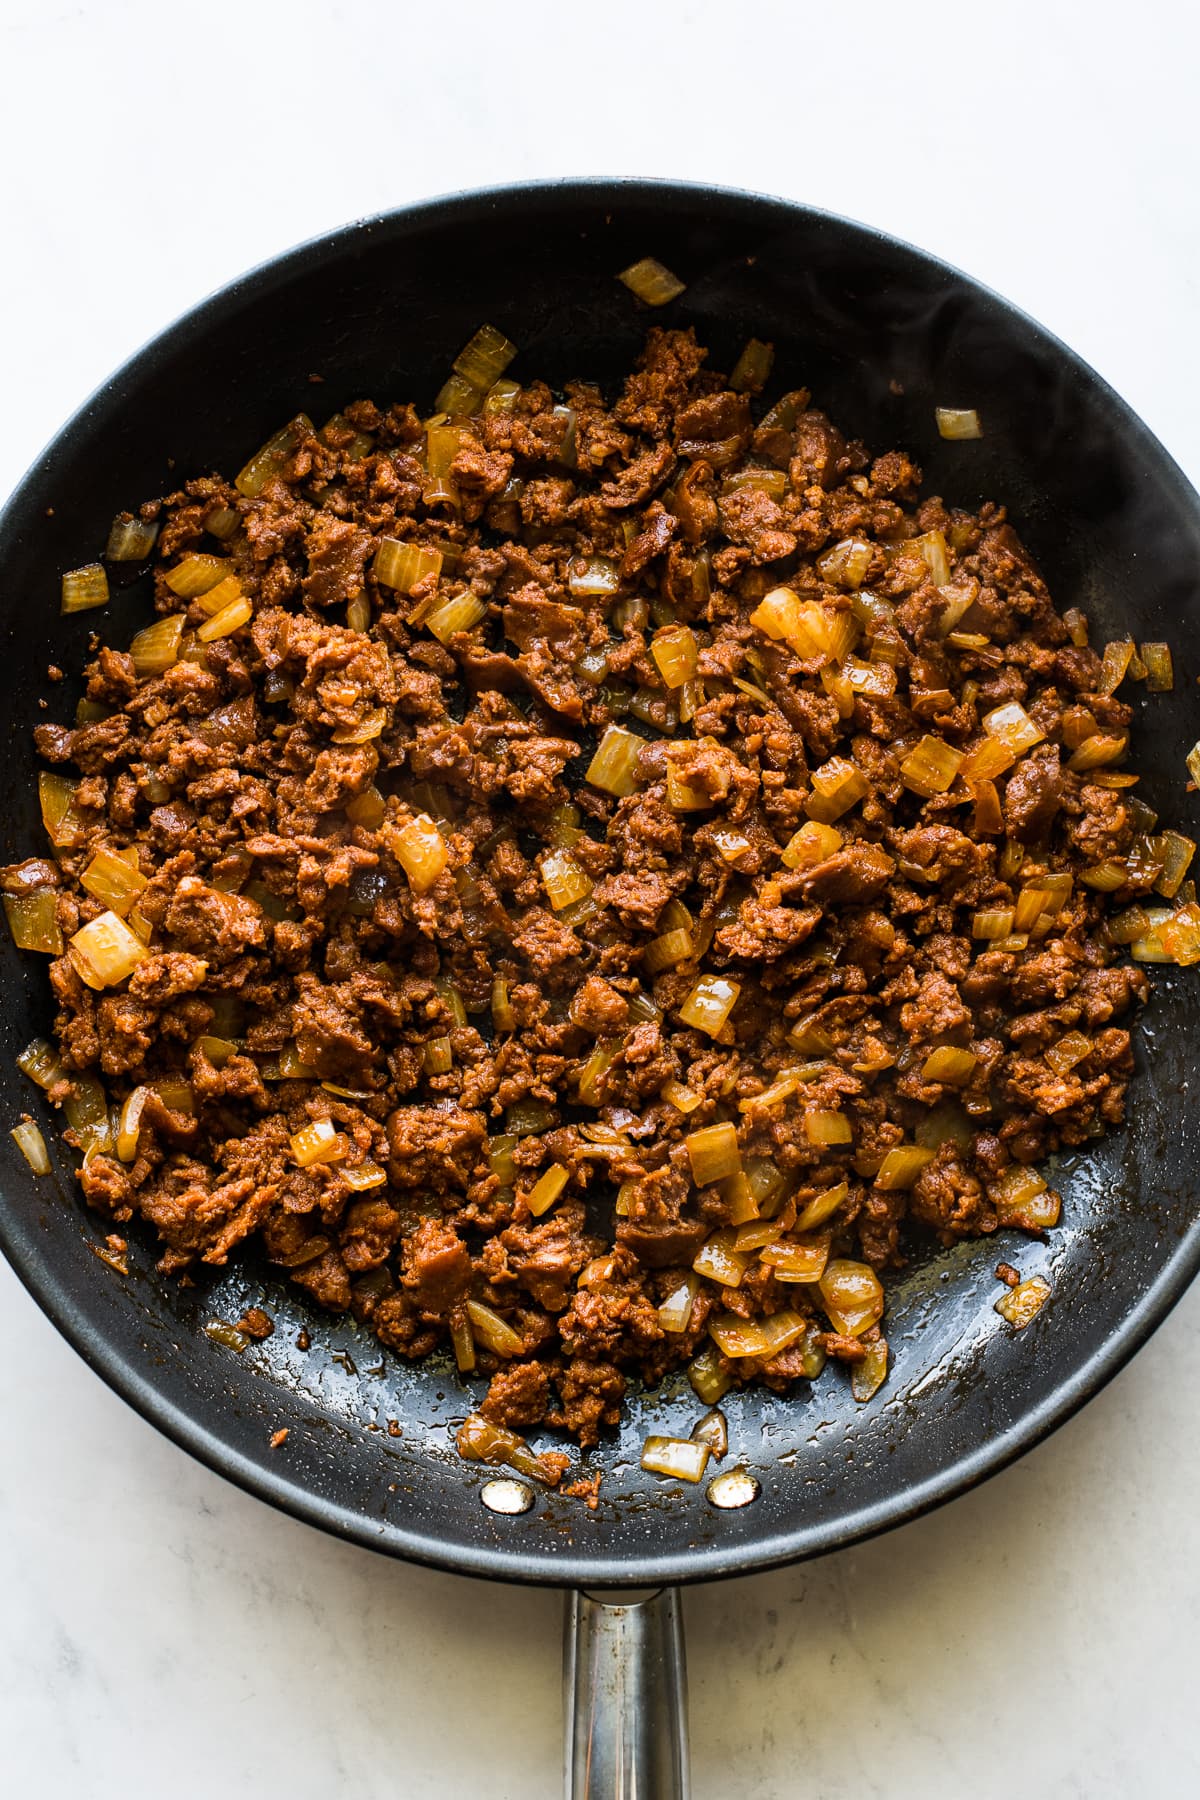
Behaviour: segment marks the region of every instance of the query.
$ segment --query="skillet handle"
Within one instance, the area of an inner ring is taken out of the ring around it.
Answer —
[[[666,1588],[608,1595],[571,1592],[566,1597],[564,1646],[565,1800],[689,1800],[686,1666],[679,1589]]]

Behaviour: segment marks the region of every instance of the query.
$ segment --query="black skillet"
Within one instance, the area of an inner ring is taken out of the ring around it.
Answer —
[[[857,1406],[838,1367],[786,1398],[755,1391],[726,1398],[732,1456],[762,1487],[752,1504],[719,1511],[705,1492],[644,1475],[637,1459],[648,1428],[687,1435],[701,1410],[686,1385],[632,1400],[624,1427],[588,1459],[604,1473],[597,1510],[546,1493],[511,1517],[480,1503],[492,1471],[458,1461],[451,1435],[474,1398],[446,1365],[404,1366],[347,1323],[317,1312],[253,1259],[184,1287],[154,1275],[154,1245],[135,1233],[124,1275],[97,1260],[100,1226],[79,1204],[67,1155],[54,1146],[56,1176],[34,1181],[6,1133],[0,1134],[0,1244],[38,1303],[101,1377],[178,1443],[253,1493],[348,1540],[459,1573],[563,1586],[625,1602],[572,1601],[568,1665],[572,1792],[666,1797],[686,1791],[686,1750],[675,1584],[756,1570],[832,1550],[909,1519],[981,1481],[1050,1432],[1117,1372],[1179,1298],[1200,1262],[1193,1178],[1200,1128],[1193,1064],[1199,1035],[1194,974],[1164,970],[1137,1032],[1139,1072],[1127,1127],[1056,1167],[1065,1221],[1045,1246],[1012,1234],[943,1254],[921,1249],[888,1300],[893,1374],[872,1403]],[[321,418],[357,395],[431,400],[451,359],[481,320],[491,320],[522,347],[515,375],[612,381],[631,363],[648,323],[692,324],[725,369],[749,333],[776,342],[775,388],[805,385],[842,426],[877,450],[905,446],[926,469],[927,489],[962,504],[1002,498],[1059,601],[1088,611],[1095,638],[1168,639],[1176,649],[1177,693],[1137,701],[1141,794],[1186,832],[1200,824],[1183,761],[1200,732],[1196,689],[1200,500],[1153,436],[1074,354],[1006,303],[945,265],[868,229],[781,201],[691,186],[606,181],[541,185],[453,197],[352,226],[271,262],[200,306],[135,357],[86,403],[31,470],[0,521],[0,596],[7,703],[9,790],[0,855],[10,861],[41,848],[29,733],[39,718],[70,719],[92,617],[58,618],[57,575],[99,553],[113,513],[192,474],[233,467],[300,407]],[[50,1023],[45,967],[1,937],[0,1119],[45,1111],[12,1058]],[[999,1256],[1050,1279],[1054,1299],[1017,1335],[993,1312]],[[688,282],[682,299],[650,316],[613,277],[649,253]],[[253,1300],[275,1315],[276,1335],[239,1356],[202,1333],[205,1321],[234,1318]],[[935,404],[978,407],[983,441],[943,443],[933,426]],[[119,644],[148,616],[144,582],[114,599],[104,629]],[[66,685],[47,685],[48,662],[72,672]],[[663,1590],[650,1604],[612,1590]]]

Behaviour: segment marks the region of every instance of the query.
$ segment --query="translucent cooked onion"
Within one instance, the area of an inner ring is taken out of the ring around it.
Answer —
[[[1072,772],[1079,773],[1106,766],[1121,760],[1128,750],[1128,734],[1123,732],[1110,732],[1098,731],[1087,739],[1069,758],[1067,766]]]
[[[781,860],[785,867],[796,869],[811,867],[836,853],[843,845],[843,834],[831,825],[810,819],[797,830],[781,853]]]
[[[466,1307],[476,1341],[495,1354],[506,1357],[521,1355],[525,1348],[524,1339],[500,1314],[484,1303],[468,1299]]]
[[[290,1136],[291,1157],[301,1167],[337,1162],[345,1159],[350,1147],[348,1141],[336,1128],[331,1119],[317,1119]]]
[[[734,1246],[735,1232],[723,1229],[712,1234],[695,1257],[692,1267],[695,1273],[726,1287],[735,1288],[739,1286],[752,1260],[749,1256],[737,1252]]]
[[[656,259],[647,257],[639,260],[621,272],[617,277],[634,295],[648,305],[658,307],[668,303],[684,292],[686,284]]]
[[[687,1373],[689,1381],[700,1400],[708,1406],[716,1405],[733,1385],[733,1376],[723,1367],[720,1353],[715,1343],[707,1345],[699,1352],[688,1366]]]
[[[923,1081],[954,1085],[963,1085],[969,1080],[977,1064],[978,1058],[969,1050],[952,1046],[942,1046],[933,1050],[925,1060],[921,1073]]]
[[[708,974],[698,980],[678,1010],[683,1023],[715,1039],[723,1031],[741,992],[740,984],[718,975]]]
[[[978,940],[994,940],[1006,938],[1013,931],[1014,907],[983,909],[974,914],[972,922],[972,937]]]
[[[390,833],[388,841],[391,851],[406,873],[412,892],[423,895],[436,884],[447,866],[448,858],[447,847],[437,826],[427,814],[421,813]]]
[[[129,647],[136,674],[140,677],[154,676],[162,673],[179,659],[179,653],[186,620],[184,614],[175,614],[159,619],[134,635]]]
[[[828,1261],[832,1234],[825,1232],[802,1238],[769,1244],[760,1252],[760,1261],[771,1268],[779,1281],[809,1283],[818,1281]]]
[[[136,1159],[139,1139],[141,1115],[146,1101],[152,1094],[152,1089],[143,1085],[135,1088],[123,1104],[120,1114],[115,1146],[117,1156],[122,1162],[131,1163]]]
[[[386,803],[378,788],[373,784],[346,804],[345,813],[352,823],[368,831],[377,830],[386,816]]]
[[[455,371],[449,377],[437,394],[434,405],[435,414],[443,414],[451,417],[472,416],[479,410],[483,397],[483,390]]]
[[[731,1123],[719,1123],[704,1128],[688,1135],[685,1141],[692,1170],[693,1179],[698,1186],[706,1186],[720,1181],[740,1170],[741,1160],[736,1127]]]
[[[65,615],[95,608],[106,604],[110,596],[107,574],[102,564],[93,563],[64,573],[61,579],[61,612]]]
[[[1034,1275],[1008,1291],[995,1304],[995,1310],[1017,1329],[1022,1329],[1029,1324],[1050,1297],[1052,1290],[1044,1278]]]
[[[652,1433],[644,1442],[640,1465],[649,1472],[697,1484],[702,1478],[712,1453],[709,1444],[691,1439],[678,1439]]]
[[[237,577],[231,574],[225,577],[199,597],[198,603],[201,610],[208,617],[214,617],[241,596],[243,592],[241,584]]]
[[[449,1331],[457,1369],[464,1375],[474,1373],[477,1364],[473,1331],[469,1317],[464,1307],[455,1307],[449,1317]]]
[[[188,599],[201,597],[233,575],[233,565],[230,559],[206,553],[191,553],[184,556],[179,563],[165,573],[163,578],[168,588],[179,598]]]
[[[488,392],[483,404],[483,412],[491,416],[496,416],[510,413],[514,410],[522,392],[521,384],[511,379],[502,378],[494,382]]]
[[[1047,1187],[1045,1180],[1032,1168],[1015,1165],[987,1185],[988,1197],[996,1209],[998,1224],[1003,1227],[1018,1227],[1028,1230],[1048,1229],[1058,1224],[1061,1208],[1060,1197]]]
[[[886,1341],[881,1337],[865,1345],[865,1355],[862,1360],[851,1365],[851,1388],[855,1400],[861,1404],[869,1401],[882,1385],[886,1378],[888,1369],[888,1347]]]
[[[905,1190],[911,1188],[922,1171],[933,1158],[935,1153],[932,1149],[918,1145],[902,1145],[889,1149],[875,1177],[876,1186],[885,1191]]]
[[[540,866],[541,879],[552,908],[559,911],[590,895],[595,884],[565,848],[552,851],[543,857]]]
[[[730,375],[729,384],[732,391],[759,394],[769,378],[774,359],[774,350],[771,344],[751,337],[741,351]]]
[[[486,390],[502,375],[517,353],[517,347],[492,325],[485,323],[477,331],[454,360],[453,369],[475,388]]]
[[[15,1059],[19,1069],[40,1087],[47,1090],[64,1077],[65,1073],[56,1046],[43,1038],[31,1042]]]
[[[934,412],[939,435],[946,440],[968,440],[981,438],[983,434],[978,413],[975,409],[960,409],[937,407]]]
[[[702,1096],[686,1085],[671,1078],[662,1086],[661,1097],[685,1116],[695,1110],[702,1102]]]
[[[952,784],[964,760],[963,753],[952,748],[937,737],[926,734],[900,764],[901,776],[906,786],[917,794],[928,797],[945,792]]]
[[[108,849],[98,851],[80,877],[81,885],[100,902],[122,916],[126,915],[137,898],[148,885],[148,880],[136,867],[136,849],[131,860]]]
[[[985,737],[980,743],[967,752],[958,772],[974,788],[983,783],[990,783],[998,776],[1008,770],[1017,759],[1017,753],[997,737]]]
[[[853,1134],[850,1120],[841,1111],[826,1109],[816,1109],[806,1112],[803,1122],[805,1134],[811,1144],[832,1147],[853,1142]]]
[[[95,1078],[83,1075],[71,1075],[73,1092],[64,1102],[63,1109],[69,1125],[85,1149],[109,1148],[111,1140],[111,1124],[107,1100],[103,1087]]]
[[[448,643],[458,633],[470,631],[486,616],[487,609],[486,602],[475,595],[468,592],[446,600],[427,614],[423,622],[442,643]]]
[[[243,595],[235,599],[198,627],[196,634],[198,641],[205,644],[216,641],[231,635],[247,623],[253,614],[250,600]]]
[[[482,1462],[491,1465],[506,1464],[525,1477],[553,1486],[560,1477],[560,1466],[540,1457],[532,1451],[521,1437],[507,1428],[494,1424],[482,1415],[472,1413],[461,1425],[456,1435],[456,1447],[463,1460]],[[468,1315],[472,1304],[467,1302]]]
[[[990,711],[983,716],[982,722],[985,730],[1016,757],[1043,741],[1044,734],[1019,702],[1012,701]],[[977,775],[999,773],[990,769],[974,771]]]
[[[441,1075],[449,1072],[453,1066],[453,1052],[451,1040],[448,1036],[439,1036],[427,1041],[424,1048],[423,1065],[425,1073],[429,1075]]]
[[[278,478],[307,438],[314,434],[313,423],[307,415],[300,413],[266,441],[236,476],[234,484],[240,494],[247,498],[256,498],[271,481]]]
[[[1155,890],[1165,898],[1172,899],[1177,895],[1191,864],[1196,848],[1195,841],[1177,832],[1168,830],[1153,840],[1155,852],[1162,858],[1162,872],[1154,884]]]
[[[26,1120],[11,1130],[11,1135],[34,1174],[40,1176],[52,1173],[52,1166],[43,1134],[37,1124],[30,1120]]]
[[[694,633],[688,625],[669,625],[654,634],[650,644],[651,655],[668,689],[679,688],[696,677],[698,662],[698,644]]]
[[[796,1218],[795,1229],[799,1232],[807,1232],[824,1223],[848,1197],[848,1185],[846,1181],[842,1181],[818,1195],[803,1208]]]
[[[828,1263],[819,1281],[823,1304],[834,1330],[844,1335],[857,1337],[882,1317],[884,1302],[883,1289],[875,1272],[868,1264],[846,1259],[838,1259]]]
[[[125,979],[149,953],[146,946],[117,913],[109,910],[82,927],[70,939],[67,948],[70,959],[81,979],[90,987],[97,990],[116,985]]]
[[[627,797],[636,791],[639,759],[645,747],[646,740],[621,726],[608,725],[584,777],[590,784],[617,797]]]
[[[128,513],[119,513],[112,522],[105,550],[105,558],[111,562],[142,562],[151,554],[158,535],[158,525]]]
[[[870,792],[870,783],[857,765],[842,757],[834,757],[812,772],[811,780],[814,792],[805,809],[813,820],[831,824]]]
[[[378,543],[372,567],[377,582],[397,592],[409,594],[419,581],[439,575],[443,564],[442,551],[387,537]]]
[[[569,562],[567,572],[567,585],[571,594],[578,597],[601,596],[615,593],[620,586],[620,573],[616,563],[605,557],[576,557]]]
[[[1173,659],[1170,647],[1167,643],[1143,643],[1140,648],[1142,660],[1145,666],[1147,690],[1151,692],[1172,692],[1175,686]]]
[[[59,956],[63,949],[63,935],[57,920],[57,895],[53,887],[34,888],[25,894],[3,894],[4,910],[14,945],[20,950]]]
[[[601,1105],[604,1079],[608,1070],[621,1054],[624,1040],[617,1038],[600,1041],[580,1070],[577,1079],[577,1096],[580,1103],[589,1106]]]
[[[714,1344],[727,1356],[733,1358],[766,1356],[772,1352],[772,1340],[761,1322],[749,1320],[727,1313],[708,1321],[708,1330]]]
[[[570,1180],[570,1172],[563,1164],[555,1162],[541,1175],[526,1197],[526,1204],[531,1215],[539,1217],[548,1211],[562,1195]]]
[[[1057,1075],[1065,1075],[1090,1054],[1093,1046],[1091,1040],[1078,1031],[1071,1031],[1045,1048],[1044,1059]]]
[[[1114,640],[1105,645],[1100,676],[1097,683],[1097,692],[1107,695],[1113,694],[1129,672],[1136,655],[1136,646],[1133,640]]]
[[[858,589],[867,575],[874,552],[873,546],[864,540],[845,538],[817,557],[817,568],[822,580],[832,586],[843,589]]]
[[[673,1334],[681,1334],[688,1329],[696,1297],[700,1287],[699,1278],[692,1272],[682,1278],[670,1291],[658,1308],[659,1323],[663,1331]]]
[[[769,591],[750,615],[750,623],[774,641],[784,641],[802,660],[823,662],[835,660],[831,612],[820,602],[803,600],[798,593],[788,587],[780,587]]]

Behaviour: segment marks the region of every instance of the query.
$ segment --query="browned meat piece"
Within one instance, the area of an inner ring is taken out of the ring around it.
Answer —
[[[414,1302],[424,1312],[443,1317],[464,1296],[471,1278],[470,1258],[466,1247],[451,1226],[432,1220],[425,1220],[405,1239],[402,1247],[403,1285],[412,1295]]]
[[[1024,843],[1034,843],[1044,838],[1058,812],[1062,802],[1062,777],[1057,745],[1040,746],[1019,763],[1007,781],[1004,798],[1005,825],[1010,836]]]
[[[895,861],[877,846],[857,840],[849,846],[810,868],[802,871],[801,880],[804,893],[824,905],[844,903],[860,905],[878,898],[895,872]]]

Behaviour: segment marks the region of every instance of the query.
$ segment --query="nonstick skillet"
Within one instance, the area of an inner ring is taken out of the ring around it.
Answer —
[[[686,1736],[676,1584],[757,1570],[832,1550],[909,1519],[981,1481],[1043,1437],[1109,1380],[1167,1314],[1200,1264],[1194,1173],[1200,1156],[1200,976],[1164,968],[1136,1031],[1138,1071],[1125,1127],[1055,1166],[1065,1219],[1045,1245],[1010,1234],[918,1257],[888,1296],[892,1375],[871,1403],[858,1407],[839,1368],[786,1398],[759,1390],[726,1396],[731,1458],[753,1478],[746,1505],[722,1509],[701,1488],[660,1481],[638,1467],[648,1429],[687,1435],[700,1410],[686,1383],[633,1399],[622,1427],[589,1458],[604,1473],[597,1506],[493,1483],[499,1472],[458,1461],[451,1439],[473,1399],[448,1364],[403,1365],[347,1322],[312,1310],[264,1264],[246,1260],[185,1287],[154,1274],[154,1244],[134,1233],[124,1271],[104,1264],[101,1225],[82,1206],[52,1121],[43,1118],[56,1174],[35,1181],[8,1136],[0,1132],[0,1245],[36,1300],[95,1370],[174,1441],[264,1500],[361,1545],[464,1574],[568,1587],[568,1791],[669,1800],[686,1792]],[[1199,737],[1200,501],[1162,447],[1093,372],[1033,322],[959,273],[876,232],[789,203],[719,190],[653,183],[575,182],[471,193],[356,224],[271,262],[204,303],[136,356],[88,401],[34,466],[0,520],[0,565],[8,776],[0,855],[7,862],[41,848],[30,733],[39,718],[69,718],[79,687],[46,685],[47,664],[78,671],[93,620],[57,616],[57,575],[97,554],[115,511],[216,467],[230,469],[298,409],[332,411],[357,396],[431,397],[455,352],[485,318],[520,344],[519,373],[610,382],[632,361],[649,322],[690,323],[725,368],[750,333],[776,342],[779,388],[804,384],[843,427],[877,449],[906,447],[926,469],[926,489],[964,506],[1002,499],[1062,607],[1083,606],[1096,638],[1167,639],[1176,650],[1177,693],[1135,705],[1141,795],[1179,828],[1195,833],[1200,805],[1186,790],[1185,755]],[[12,1123],[41,1100],[13,1065],[16,1053],[51,1023],[44,962],[17,952],[0,944],[0,1119]],[[994,1313],[999,1255],[1051,1281],[1053,1300],[1017,1335]],[[688,282],[684,296],[654,316],[637,307],[614,273],[650,254]],[[238,1357],[202,1327],[262,1303],[278,1329]],[[981,442],[943,443],[934,427],[935,404],[976,406],[986,423]],[[119,643],[150,616],[144,583],[114,598],[105,627]]]

